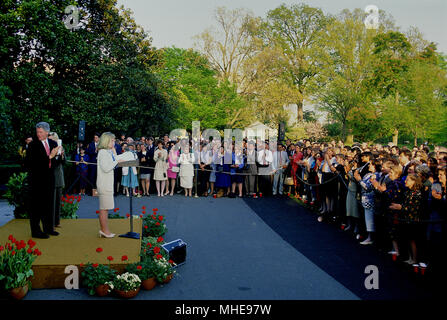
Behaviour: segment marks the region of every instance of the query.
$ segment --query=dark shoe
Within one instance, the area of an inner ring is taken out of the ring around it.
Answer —
[[[55,231],[51,231],[46,233],[49,235],[54,236],[58,236],[59,234],[60,233]]]
[[[32,238],[47,239],[49,238],[49,235],[45,233],[41,232],[37,233],[33,233],[32,235]]]

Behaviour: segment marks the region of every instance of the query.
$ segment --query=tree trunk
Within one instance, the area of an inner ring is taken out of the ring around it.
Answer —
[[[398,137],[399,131],[400,130],[396,129],[394,131],[393,138],[393,142],[392,140],[393,145],[397,145],[398,141]]]
[[[301,98],[300,97],[297,103],[297,117],[298,123],[301,123],[303,120],[303,99]]]
[[[345,123],[343,123],[342,132],[343,138],[345,138],[345,144],[348,145],[352,145],[354,142],[354,137],[352,133],[352,129],[348,129],[347,132],[347,136],[346,133],[346,128]]]
[[[345,143],[347,145],[352,145],[354,142],[354,136],[352,134],[348,134],[346,138]]]
[[[397,145],[398,141],[398,135],[399,131],[397,128],[394,130],[393,139],[393,144],[396,145]],[[397,90],[395,93],[395,104],[396,108],[398,107],[399,103],[399,93]]]

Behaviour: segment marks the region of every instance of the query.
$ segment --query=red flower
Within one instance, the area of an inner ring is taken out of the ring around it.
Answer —
[[[158,254],[160,251],[160,247],[154,247],[153,252],[154,250],[154,253]]]
[[[14,239],[12,234],[11,233],[8,237],[8,240],[12,241],[12,239]]]
[[[121,259],[123,261],[129,260],[128,259],[127,255],[123,255]]]
[[[40,251],[39,251],[37,252],[37,256],[39,256],[43,253]]]
[[[143,227],[146,229],[148,229],[148,226],[146,225]]]
[[[32,249],[29,248],[27,251],[28,254],[32,254],[33,253]],[[0,249],[0,251],[1,251],[1,250]]]
[[[116,208],[115,207],[114,212],[116,212],[120,209],[118,208]]]
[[[4,247],[2,246],[0,246],[0,252],[4,250]]]
[[[146,214],[146,211],[144,210],[143,209],[142,214]]]
[[[98,211],[97,209],[96,214],[99,214],[99,210]]]
[[[82,263],[81,262],[79,266],[81,267],[84,267],[84,264]]]
[[[163,216],[159,216],[159,220],[162,221],[163,220]]]
[[[81,196],[78,196],[77,201],[78,202],[80,202],[81,198]]]
[[[28,244],[30,248],[32,248],[36,245],[36,241],[35,243],[32,239],[29,239]]]
[[[143,218],[143,215],[140,215],[140,218]]]
[[[148,243],[149,247],[152,248],[152,244],[150,243]]]
[[[158,226],[161,224],[158,222],[156,222],[155,225]]]
[[[113,259],[113,257],[111,256],[109,256],[106,258],[110,261],[114,260]]]
[[[142,270],[142,266],[140,265],[138,265],[137,268],[137,270]]]
[[[154,208],[153,211],[158,211],[158,208]]]
[[[151,217],[153,218],[151,219],[156,220],[156,217],[154,216]]]
[[[14,250],[10,253],[14,256],[16,252]]]
[[[174,264],[174,261],[170,259],[169,262],[170,264]]]
[[[146,253],[146,251],[148,250],[144,249],[144,253]]]
[[[64,204],[61,204],[62,207],[64,207]]]
[[[130,217],[130,214],[128,213],[127,212],[126,217]]]
[[[104,250],[100,247],[99,246],[96,250],[97,253],[99,253],[103,251]]]
[[[161,259],[163,256],[159,254],[157,255],[156,256],[157,259]]]
[[[92,267],[97,268],[99,265],[96,263],[92,265]]]
[[[164,239],[160,236],[159,238],[158,236],[157,242],[159,242],[159,243],[164,241]]]
[[[142,206],[142,209],[145,210],[147,208],[144,206]]]

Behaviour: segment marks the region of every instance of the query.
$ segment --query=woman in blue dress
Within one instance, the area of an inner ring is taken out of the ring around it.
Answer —
[[[136,167],[123,167],[122,174],[122,179],[121,183],[124,188],[127,197],[129,197],[129,191],[128,189],[129,187],[133,189],[133,196],[141,196],[137,193],[135,189],[139,186],[139,184]],[[129,151],[133,153],[135,159],[138,159],[138,155],[135,153],[134,148],[134,144],[130,143],[127,150],[124,151]]]
[[[216,178],[215,187],[219,189],[218,196],[228,196],[230,189],[231,184],[230,169],[231,164],[225,164],[225,158],[229,157],[230,160],[233,154],[224,152],[224,147],[221,147],[218,156],[219,161],[216,167]]]
[[[88,166],[89,158],[88,154],[85,153],[85,149],[82,145],[80,148],[80,153],[75,155],[76,166],[76,170],[77,172],[80,176],[79,182],[79,186],[80,190],[79,195],[85,195],[85,191],[87,184]]]

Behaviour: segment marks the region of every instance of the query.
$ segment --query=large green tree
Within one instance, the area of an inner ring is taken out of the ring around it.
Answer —
[[[174,117],[176,122],[180,127],[178,128],[191,129],[192,121],[201,121],[201,128],[210,128],[221,129],[245,124],[233,121],[234,117],[237,112],[245,107],[245,102],[237,93],[236,86],[232,84],[227,80],[219,80],[218,73],[213,68],[208,59],[203,55],[191,49],[182,49],[173,47],[161,49],[161,61],[157,73],[163,81],[166,89],[175,100],[176,109]]]
[[[130,134],[160,133],[171,127],[170,116],[172,109],[168,99],[152,69],[157,62],[156,52],[151,46],[151,40],[143,30],[134,22],[130,11],[116,7],[116,0],[80,0],[76,2],[66,1],[27,0],[19,1],[7,0],[2,3],[0,14],[0,73],[8,93],[2,108],[8,116],[8,125],[16,141],[20,140],[27,134],[33,133],[35,122],[44,120],[49,122],[53,130],[57,131],[66,144],[76,141],[78,120],[86,120],[89,135],[95,131],[124,131]],[[66,16],[64,9],[71,4],[76,5],[80,10],[80,27],[74,30],[67,29],[63,21]]]

